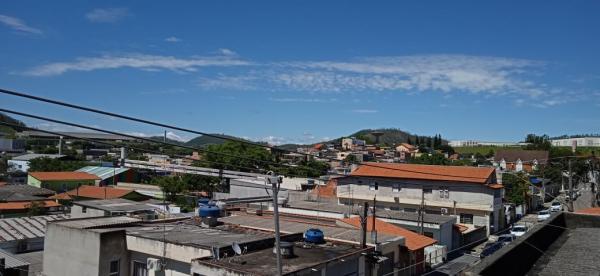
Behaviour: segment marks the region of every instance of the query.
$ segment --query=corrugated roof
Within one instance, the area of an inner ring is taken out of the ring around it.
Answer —
[[[549,157],[549,152],[547,151],[532,150],[510,149],[500,149],[495,152],[494,161],[499,162],[504,159],[507,162],[515,162],[520,159],[524,163],[530,163],[534,161],[532,160],[537,160],[539,164],[546,164]]]
[[[30,195],[37,196],[44,196],[51,195],[55,194],[55,192],[51,190],[43,188],[41,188],[29,185],[3,185],[5,186],[0,186],[0,192],[15,192],[17,193]]]
[[[80,229],[90,229],[98,227],[115,226],[123,225],[132,223],[141,222],[141,220],[136,218],[129,217],[123,216],[118,216],[116,217],[111,217],[89,218],[60,221],[56,223],[66,227]]]
[[[383,163],[376,163],[368,162],[367,165],[362,165],[352,172],[350,176],[358,176],[377,177],[394,178],[441,181],[453,181],[486,184],[491,177],[495,174],[495,168],[479,167],[455,166],[421,165],[415,164]]]
[[[384,234],[401,236],[405,238],[405,244],[408,249],[412,251],[418,250],[426,247],[433,244],[437,243],[436,240],[423,235],[418,234],[411,231],[395,225],[386,222],[379,219],[375,219],[375,228],[378,233],[384,233]],[[360,229],[361,226],[360,217],[354,217],[350,218],[342,219],[340,221],[347,224],[351,225]],[[373,229],[373,221],[371,216],[367,220],[367,231]]]
[[[77,172],[84,172],[98,176],[100,179],[104,180],[114,176],[120,174],[129,170],[128,168],[117,168],[109,167],[91,166],[87,166],[77,170]]]
[[[49,181],[70,180],[96,180],[100,179],[98,176],[91,174],[83,172],[29,172],[29,175],[39,180],[44,181]]]
[[[8,252],[1,249],[0,250],[0,258],[4,259],[5,263],[5,268],[9,269],[14,268],[21,268],[25,266],[29,266],[29,263],[13,255]]]
[[[29,161],[36,158],[48,158],[55,159],[64,157],[67,155],[51,154],[36,154],[30,153],[32,154],[26,154],[18,156],[12,158],[12,160],[23,161]]]
[[[52,221],[66,219],[70,218],[70,215],[50,215],[48,216],[38,216],[30,217],[12,218],[0,219],[0,242],[18,240],[27,239],[29,234],[29,236],[33,235],[33,238],[45,237],[45,226],[48,221]]]

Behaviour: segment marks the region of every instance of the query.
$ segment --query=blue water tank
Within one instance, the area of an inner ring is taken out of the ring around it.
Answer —
[[[205,205],[209,205],[210,199],[208,198],[199,198],[198,201],[198,205],[200,206]]]
[[[314,243],[316,244],[320,244],[325,242],[324,238],[324,234],[320,229],[312,228],[314,229],[309,229],[305,232],[304,237],[306,242]]]
[[[221,211],[219,207],[212,205],[204,205],[199,208],[199,216],[202,217],[219,217]]]

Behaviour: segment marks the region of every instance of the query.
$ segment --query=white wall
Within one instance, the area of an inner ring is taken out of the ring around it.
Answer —
[[[11,168],[11,171],[18,171],[27,172],[29,168],[29,161],[17,160],[8,160],[7,165],[8,163],[9,168]]]

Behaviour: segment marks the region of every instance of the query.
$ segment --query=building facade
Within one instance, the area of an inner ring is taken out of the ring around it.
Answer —
[[[405,164],[368,163],[361,166],[347,177],[338,179],[337,192],[338,199],[340,204],[353,204],[357,201],[372,201],[376,199],[378,208],[414,213],[422,209],[425,213],[442,215],[455,216],[461,224],[486,227],[488,234],[497,231],[501,225],[503,186],[496,183],[496,176],[494,168],[461,167]]]

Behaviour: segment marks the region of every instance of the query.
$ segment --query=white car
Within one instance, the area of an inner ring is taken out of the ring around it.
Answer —
[[[550,216],[551,215],[549,210],[543,210],[538,212],[537,219],[538,222],[543,221],[549,218]]]
[[[524,225],[514,225],[509,233],[517,237],[519,237],[525,234],[528,230],[528,228]]]
[[[563,207],[562,209],[562,204],[560,202],[556,201],[555,201],[551,203],[550,211],[553,212],[557,212],[562,211]]]

